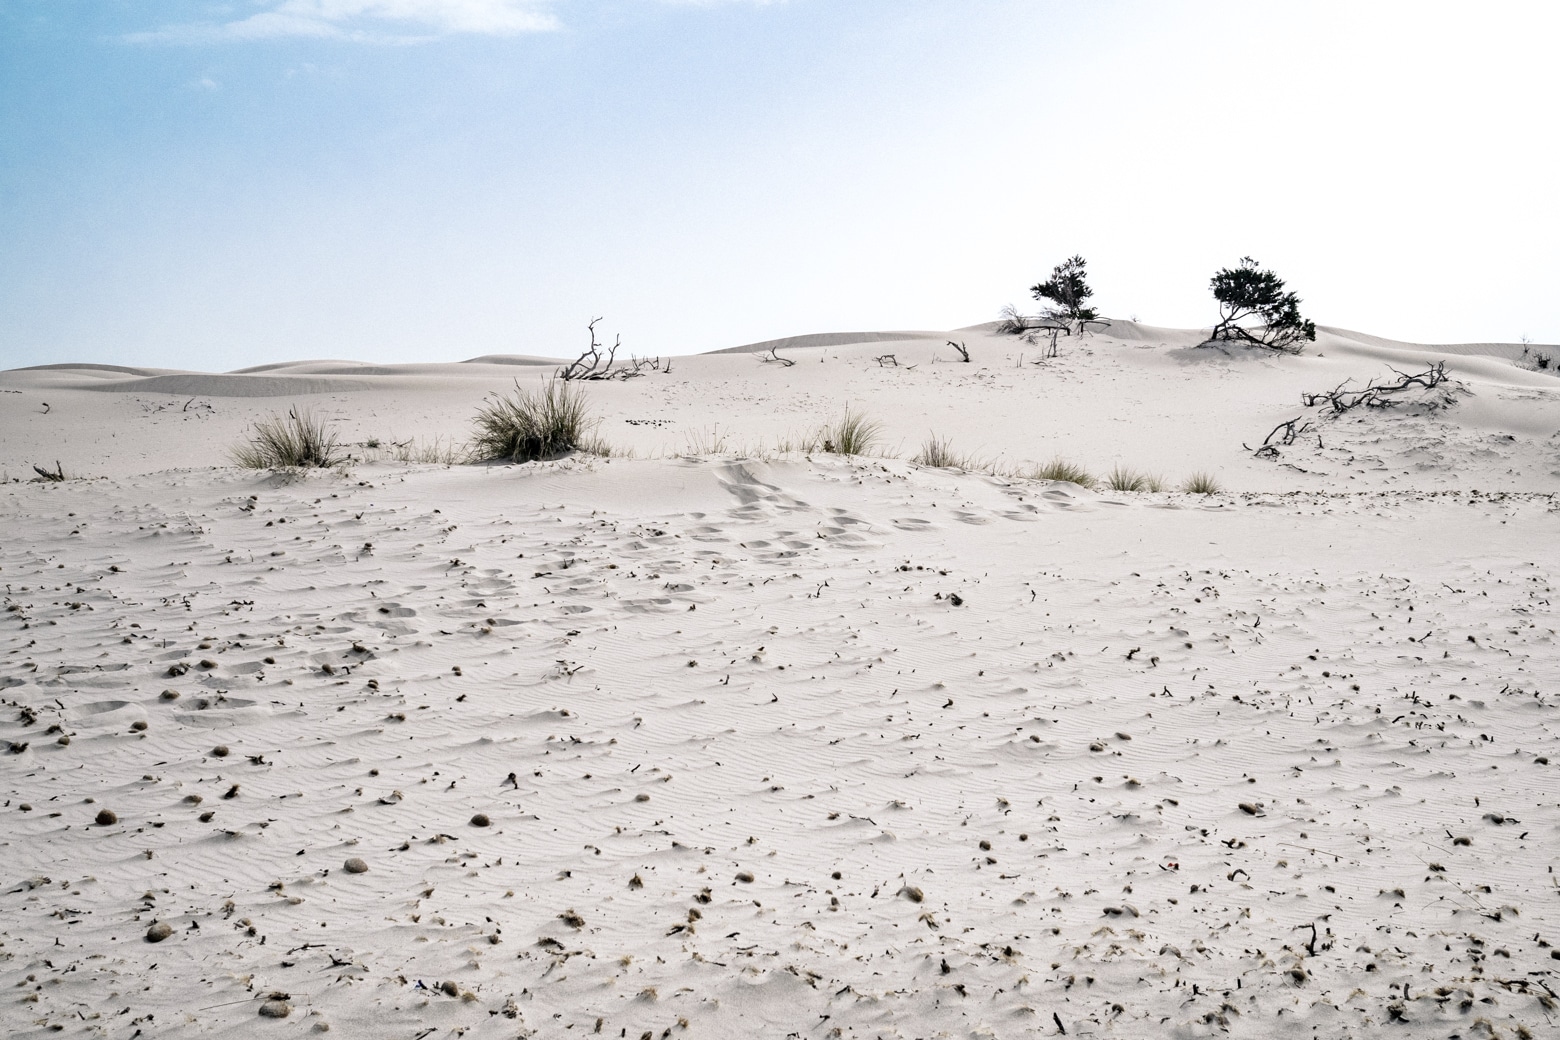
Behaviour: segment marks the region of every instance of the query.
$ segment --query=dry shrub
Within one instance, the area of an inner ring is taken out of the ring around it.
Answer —
[[[526,391],[517,382],[513,395],[492,395],[483,405],[473,420],[476,430],[472,443],[472,456],[475,460],[525,462],[553,458],[571,451],[584,449],[597,421],[588,416],[584,393],[567,382],[552,377],[539,391]]]
[[[346,455],[340,450],[335,433],[327,429],[324,422],[305,410],[301,411],[294,406],[285,416],[276,415],[256,423],[247,441],[234,447],[231,453],[235,462],[242,467],[257,469],[280,468],[328,468],[346,460]]]

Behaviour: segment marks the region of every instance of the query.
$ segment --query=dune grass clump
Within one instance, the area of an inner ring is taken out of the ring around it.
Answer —
[[[335,433],[327,429],[325,423],[307,411],[290,408],[286,416],[274,415],[269,419],[256,422],[248,440],[232,449],[232,458],[241,467],[257,469],[328,468],[345,461],[347,457],[340,449]]]
[[[1058,457],[1026,474],[1032,479],[1070,482],[1086,488],[1094,488],[1099,481],[1083,467]]]
[[[822,435],[822,450],[827,453],[845,455],[866,455],[881,437],[881,423],[858,413],[854,413],[847,407],[840,420],[831,427],[825,428]]]
[[[476,430],[472,443],[473,460],[524,462],[553,458],[570,451],[584,448],[597,422],[588,415],[584,393],[567,382],[552,377],[539,391],[526,391],[517,384],[513,395],[494,395],[485,402],[473,420]]]
[[[1190,475],[1183,483],[1181,487],[1182,491],[1189,494],[1211,495],[1219,493],[1222,489],[1215,477],[1205,472],[1197,472]]]
[[[1165,488],[1162,479],[1154,475],[1140,472],[1117,464],[1106,479],[1106,483],[1110,490],[1129,492],[1159,492]]]
[[[933,435],[924,442],[919,451],[911,460],[915,464],[937,468],[965,468],[965,460],[954,451],[948,439]]]

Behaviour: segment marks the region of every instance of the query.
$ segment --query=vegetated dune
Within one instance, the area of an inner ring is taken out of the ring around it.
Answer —
[[[1555,596],[1560,379],[1500,360],[1326,332],[1300,357],[1194,346],[1197,336],[1120,323],[1034,364],[1043,346],[977,331],[793,348],[791,367],[738,353],[674,359],[672,371],[585,387],[609,440],[641,455],[478,467],[397,464],[368,441],[463,436],[483,394],[539,384],[546,373],[497,362],[402,367],[339,379],[289,368],[202,378],[318,381],[334,389],[290,398],[101,391],[105,373],[65,369],[0,372],[0,441],[13,479],[57,458],[69,479],[0,484],[0,814],[0,979],[7,1035],[243,1037],[324,1029],[341,1036],[1185,1037],[1542,1036],[1552,1027],[1560,918],[1551,854],[1560,829]],[[289,474],[231,469],[225,455],[251,422],[295,403],[322,417],[359,458],[336,469]],[[932,432],[995,466],[937,470],[897,458],[780,450],[850,406],[885,422],[884,447],[906,457]],[[1091,469],[1216,474],[1219,494],[1116,492],[1011,475],[1060,454]],[[1458,384],[1335,415],[1298,395],[1411,370],[1444,361]],[[1260,458],[1251,452],[1277,423],[1299,417],[1305,432]]]

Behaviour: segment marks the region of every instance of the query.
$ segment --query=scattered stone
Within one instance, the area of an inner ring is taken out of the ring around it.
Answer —
[[[258,1014],[262,1017],[281,1019],[286,1018],[291,1014],[292,1010],[290,1003],[285,999],[278,998],[274,993],[262,1003],[258,1010]]]
[[[1239,804],[1239,809],[1244,813],[1248,815],[1258,816],[1265,815],[1259,806],[1252,803],[1243,802]]]
[[[906,898],[915,903],[921,903],[924,899],[924,893],[918,886],[906,886],[900,890]]]
[[[148,729],[148,722],[145,720],[137,720],[131,724],[130,729],[136,732],[141,732]]]
[[[172,702],[178,699],[182,696],[179,691],[171,689],[165,689],[160,695],[160,700]]]
[[[170,925],[162,922],[156,922],[149,927],[145,935],[145,940],[149,943],[159,943],[170,937],[173,931]]]
[[[747,884],[755,882],[755,877],[751,872],[743,871],[736,874],[736,881]]]
[[[357,874],[366,873],[369,869],[368,864],[362,858],[356,857],[352,857],[345,861],[343,869],[348,873]]]
[[[485,813],[477,813],[471,817],[470,824],[475,827],[487,827],[491,825],[491,820]]]
[[[230,753],[230,749],[225,745],[218,745],[211,750],[211,755],[218,758],[227,757]]]
[[[454,980],[445,980],[440,987],[440,991],[446,995],[451,997],[455,997],[459,995],[459,986]]]
[[[118,816],[112,811],[106,808],[101,810],[96,814],[95,823],[100,826],[109,826],[118,822]]]
[[[584,919],[574,910],[570,909],[560,914],[558,918],[571,927],[577,929],[583,928],[585,923]]]

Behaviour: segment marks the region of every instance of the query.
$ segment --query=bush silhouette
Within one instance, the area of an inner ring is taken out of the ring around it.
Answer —
[[[1064,322],[1070,325],[1095,320],[1098,316],[1096,310],[1086,305],[1086,301],[1093,296],[1093,291],[1088,285],[1086,279],[1086,260],[1080,255],[1076,255],[1053,268],[1050,279],[1030,288],[1036,300],[1048,301],[1054,306],[1045,314],[1047,318]]]
[[[1210,336],[1210,341],[1238,339],[1263,347],[1298,352],[1302,341],[1314,341],[1317,335],[1314,322],[1304,319],[1299,312],[1300,300],[1294,292],[1285,292],[1285,282],[1271,271],[1261,269],[1257,261],[1245,256],[1237,267],[1221,269],[1211,279],[1212,293],[1220,306],[1220,321]],[[1254,324],[1241,324],[1254,319]]]

